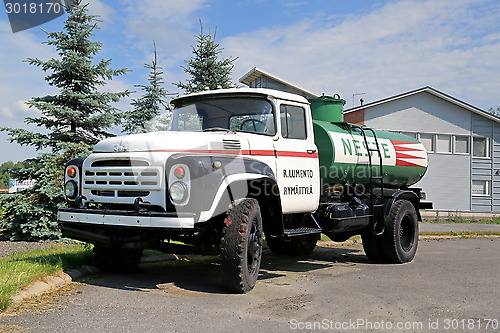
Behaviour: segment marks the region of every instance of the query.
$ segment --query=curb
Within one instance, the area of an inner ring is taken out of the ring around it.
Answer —
[[[354,240],[350,239],[346,241],[342,242],[326,241],[319,241],[317,246],[330,247],[337,247],[335,248],[346,247],[356,245],[362,245],[362,240],[359,238]],[[461,239],[464,237],[461,235],[419,235],[419,240],[425,241],[426,240],[434,240],[455,239]],[[476,236],[470,236],[470,238],[479,239],[500,239],[500,235],[480,235]]]
[[[73,269],[66,272],[62,272],[57,275],[47,277],[42,280],[37,281],[33,283],[25,289],[19,292],[10,299],[14,302],[18,303],[27,298],[34,297],[51,290],[56,289],[75,280],[91,274],[96,274],[101,271],[96,267],[88,265],[84,265],[79,268]]]
[[[97,267],[89,265],[83,265],[81,267],[62,272],[57,275],[46,277],[33,283],[26,288],[20,291],[15,295],[10,298],[14,303],[19,303],[27,298],[38,296],[48,291],[56,289],[64,285],[86,276],[97,274],[101,272]],[[178,256],[170,254],[156,256],[144,257],[141,259],[141,263],[152,263],[178,259],[183,256]]]

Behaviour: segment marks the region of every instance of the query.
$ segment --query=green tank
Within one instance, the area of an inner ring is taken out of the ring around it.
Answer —
[[[343,106],[345,105],[346,101],[340,98],[340,95],[336,94],[332,97],[324,95],[318,98],[312,99],[308,99],[311,104],[311,110],[313,119],[322,121],[335,122],[343,122]]]
[[[368,154],[371,154],[373,176],[380,176],[380,160],[378,151],[368,151],[360,126],[343,122],[342,108],[345,103],[337,95],[333,97],[323,96],[314,100],[310,100],[313,119],[313,128],[318,151],[322,184],[336,185],[355,184],[367,185],[370,183],[369,160]],[[411,186],[420,180],[425,174],[428,164],[426,151],[422,144],[414,138],[405,135],[389,132],[375,130],[383,165],[383,179],[385,187],[398,188]],[[365,130],[369,149],[376,149],[375,139],[371,130]],[[375,180],[376,185],[380,180]]]

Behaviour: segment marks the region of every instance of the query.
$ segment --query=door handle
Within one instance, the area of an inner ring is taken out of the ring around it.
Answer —
[[[307,150],[307,153],[309,154],[313,154],[317,151],[315,150]]]

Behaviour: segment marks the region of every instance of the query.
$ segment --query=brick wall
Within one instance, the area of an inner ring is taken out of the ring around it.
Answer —
[[[364,125],[364,109],[361,109],[356,111],[345,114],[344,115],[344,121],[347,122],[360,125]]]

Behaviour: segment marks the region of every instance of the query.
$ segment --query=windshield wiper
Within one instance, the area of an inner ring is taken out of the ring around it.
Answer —
[[[214,131],[224,131],[229,133],[233,133],[237,132],[235,130],[231,130],[221,127],[208,127],[210,128],[206,128],[202,130],[203,132]]]

